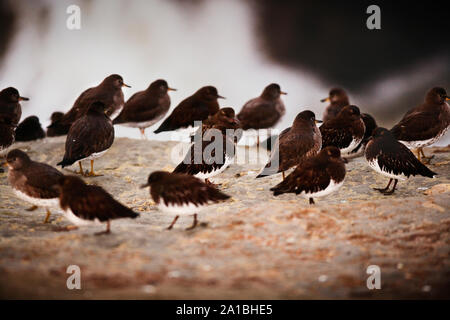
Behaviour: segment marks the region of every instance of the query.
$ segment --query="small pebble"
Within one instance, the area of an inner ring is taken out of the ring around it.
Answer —
[[[422,291],[425,292],[430,292],[431,290],[431,286],[430,285],[426,285],[422,287]]]
[[[328,276],[326,275],[322,275],[318,277],[318,281],[324,283],[322,282],[326,282],[328,278]]]

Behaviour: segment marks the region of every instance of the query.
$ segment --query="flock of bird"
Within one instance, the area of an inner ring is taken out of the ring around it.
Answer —
[[[100,186],[89,185],[76,175],[65,175],[50,165],[34,161],[23,151],[10,148],[14,141],[29,141],[51,136],[66,135],[65,152],[58,165],[64,167],[78,163],[80,176],[97,176],[94,170],[94,159],[101,157],[114,143],[114,124],[138,128],[145,138],[145,129],[165,118],[171,103],[168,91],[177,89],[170,88],[165,80],[155,80],[148,88],[133,95],[125,103],[122,87],[127,87],[121,76],[114,74],[105,78],[98,86],[84,90],[67,113],[53,112],[46,134],[35,116],[29,117],[19,123],[21,116],[21,101],[26,101],[15,88],[9,87],[0,91],[0,151],[5,155],[9,183],[17,196],[33,205],[29,210],[34,210],[39,206],[48,208],[45,223],[49,221],[51,207],[60,207],[66,218],[75,225],[65,228],[69,230],[93,222],[107,223],[106,233],[110,233],[110,221],[119,218],[136,218],[139,214],[117,201]],[[294,193],[307,199],[314,205],[314,198],[326,196],[340,188],[344,181],[348,159],[364,155],[370,168],[390,179],[386,188],[375,189],[386,195],[394,194],[398,181],[417,175],[433,178],[437,175],[425,165],[430,162],[431,157],[424,157],[423,148],[434,143],[445,134],[450,125],[449,97],[444,88],[434,87],[426,94],[424,102],[412,109],[390,130],[377,126],[375,119],[350,103],[346,91],[336,88],[331,90],[328,97],[320,101],[330,103],[324,113],[322,126],[311,110],[304,110],[296,116],[291,126],[282,131],[270,150],[270,158],[256,178],[282,173],[283,181],[270,189],[275,196],[285,193]],[[220,108],[218,99],[223,98],[214,86],[205,86],[179,103],[154,132],[172,131],[193,126],[196,120],[203,122],[194,135],[200,135],[201,139],[194,139],[184,159],[172,172],[158,171],[151,173],[142,188],[150,187],[150,195],[160,210],[175,216],[168,230],[173,227],[180,215],[193,215],[194,221],[190,229],[197,225],[197,213],[207,205],[231,198],[208,180],[222,172],[233,162],[236,142],[242,137],[242,130],[270,129],[276,125],[285,114],[285,106],[280,96],[285,94],[278,84],[272,83],[265,88],[260,96],[247,102],[238,114],[231,108]],[[224,147],[205,154],[212,143],[221,142]],[[90,171],[84,171],[82,165],[83,160],[90,160]],[[412,153],[409,149],[417,149],[417,157]],[[294,168],[286,177],[285,171]]]

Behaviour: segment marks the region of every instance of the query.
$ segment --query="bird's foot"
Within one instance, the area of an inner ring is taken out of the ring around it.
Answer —
[[[104,175],[100,174],[95,174],[97,173],[90,171],[92,172],[85,172],[87,173],[83,176],[88,177],[99,177]]]
[[[383,194],[387,192],[388,190],[388,188],[372,188],[377,191],[378,191]]]
[[[109,234],[112,232],[109,230],[105,230],[100,232],[95,233],[96,237],[97,236]]]
[[[73,225],[68,225],[70,226],[62,227],[58,227],[54,229],[54,231],[59,232],[66,232],[78,229],[78,227]]]
[[[34,205],[30,207],[25,210],[31,212],[36,210],[36,209],[39,207]]]

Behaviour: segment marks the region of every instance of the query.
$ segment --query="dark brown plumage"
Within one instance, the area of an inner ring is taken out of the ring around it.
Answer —
[[[435,87],[428,92],[425,98],[425,102],[417,107],[407,112],[400,122],[391,129],[391,131],[396,139],[405,144],[408,148],[413,149],[418,148],[418,159],[422,161],[421,157],[428,161],[433,157],[424,157],[423,148],[434,143],[444,136],[450,125],[450,108],[447,102],[450,98],[444,89],[439,87]]]
[[[20,101],[28,101],[29,99],[25,97],[20,96],[18,90],[12,87],[8,87],[0,91],[0,118],[8,118],[13,125],[17,125],[19,123],[22,113]]]
[[[105,78],[98,86],[87,89],[78,97],[70,110],[64,115],[62,119],[51,124],[48,128],[58,127],[61,129],[71,127],[69,126],[86,113],[92,103],[98,101],[104,103],[106,107],[106,113],[112,120],[118,115],[124,104],[124,96],[122,90],[122,86],[131,87],[123,82],[123,79],[120,75],[114,74]]]
[[[30,159],[26,153],[18,149],[13,149],[7,155],[7,164],[9,168],[8,177],[9,183],[18,197],[34,205],[29,211],[33,210],[39,206],[43,206],[47,208],[47,215],[44,223],[48,222],[50,215],[49,207],[58,206],[59,191],[52,187],[57,183],[59,178],[63,176],[58,170],[44,163],[36,162]]]
[[[166,131],[173,131],[182,128],[186,128],[190,126],[194,126],[194,121],[202,121],[208,118],[208,116],[213,115],[219,110],[219,106],[218,99],[223,97],[219,95],[217,89],[212,86],[207,86],[201,88],[191,96],[183,100],[162,123],[158,129],[153,132],[158,133]]]
[[[330,90],[328,97],[321,100],[321,102],[330,102],[330,103],[325,110],[323,117],[324,122],[335,118],[344,107],[350,105],[349,99],[346,93],[343,89],[339,88],[334,88]]]
[[[355,157],[360,156],[364,154],[365,147],[371,137],[373,132],[378,126],[374,118],[370,115],[366,113],[362,113],[361,116],[365,126],[365,131],[364,136],[362,140],[357,147],[350,152],[350,156]]]
[[[214,203],[231,198],[214,187],[209,185],[190,175],[160,171],[155,171],[149,175],[147,183],[141,188],[150,187],[150,194],[160,210],[167,213],[175,215],[175,218],[168,229],[171,229],[180,215],[194,215],[194,224],[189,229],[195,228],[197,221],[197,212],[209,203]]]
[[[46,132],[47,136],[50,137],[62,136],[67,134],[70,128],[70,125],[62,125],[59,121],[63,118],[64,114],[63,112],[53,112],[51,116],[51,123]]]
[[[110,221],[115,219],[126,218],[135,218],[140,215],[118,202],[107,192],[101,187],[93,185],[88,185],[80,178],[73,176],[64,176],[59,179],[57,184],[60,194],[59,198],[61,209],[64,210],[66,218],[73,223],[78,226],[89,224],[96,221],[106,222],[107,226],[105,233],[110,233]]]
[[[275,174],[281,172],[283,172],[299,164],[304,159],[310,156],[317,154],[321,148],[322,144],[322,139],[320,131],[316,125],[315,114],[311,111],[307,110],[298,114],[295,119],[292,126],[287,130],[283,131],[280,135],[275,145],[269,161],[257,177],[258,178]]]
[[[16,128],[12,123],[10,118],[1,118],[0,116],[0,154],[15,142],[15,130]]]
[[[170,88],[165,80],[158,79],[150,84],[150,85],[146,90],[138,92],[131,96],[125,104],[120,114],[114,119],[113,124],[119,124],[140,129],[142,135],[145,137],[145,129],[157,122],[165,116],[170,107],[170,98],[167,91],[176,91],[176,89]]]
[[[275,196],[285,193],[291,193],[300,194],[304,197],[309,199],[310,204],[314,204],[313,198],[325,196],[337,190],[342,186],[346,173],[344,161],[340,155],[340,150],[332,145],[321,150],[317,155],[309,157],[300,163],[292,173],[287,176],[287,178],[271,189]]]
[[[45,133],[37,116],[31,116],[24,119],[18,126],[16,130],[16,141],[31,141],[45,138]]]
[[[86,159],[91,160],[91,170],[88,176],[95,176],[93,168],[93,162],[95,158],[99,157],[110,148],[114,140],[114,128],[110,119],[105,113],[106,107],[104,103],[97,101],[90,106],[86,114],[74,122],[70,129],[66,139],[64,159],[57,164],[63,167],[71,165],[78,161],[80,166],[80,173],[84,175],[80,161]]]
[[[329,146],[334,146],[339,148],[343,156],[348,155],[353,149],[357,147],[364,137],[365,130],[365,126],[358,107],[350,105],[343,108],[336,117],[324,122],[320,129],[322,136],[322,148]]]
[[[374,131],[371,139],[366,146],[365,155],[369,165],[372,169],[381,174],[390,178],[388,186],[382,189],[375,189],[384,194],[389,195],[394,193],[398,180],[405,180],[411,176],[420,175],[427,177],[433,178],[436,174],[423,165],[406,146],[396,140],[396,139],[390,131],[382,127],[378,127]],[[393,179],[395,181],[391,191],[388,190]]]

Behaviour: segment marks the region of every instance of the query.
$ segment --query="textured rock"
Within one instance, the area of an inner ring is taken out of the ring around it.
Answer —
[[[440,175],[435,179],[415,177],[406,182],[400,181],[394,196],[383,196],[371,188],[385,186],[389,180],[375,174],[361,157],[350,162],[345,183],[339,192],[323,199],[317,199],[315,206],[310,206],[306,200],[292,195],[272,196],[268,189],[282,179],[280,175],[254,180],[262,164],[256,164],[256,149],[239,147],[239,155],[248,154],[250,164],[232,166],[214,181],[233,198],[225,203],[211,206],[199,216],[201,226],[191,231],[183,230],[192,223],[191,217],[182,217],[171,232],[165,230],[172,218],[157,211],[146,190],[139,189],[151,171],[163,169],[170,170],[177,164],[170,161],[175,141],[166,143],[119,138],[106,154],[95,162],[96,171],[105,176],[85,179],[89,183],[101,185],[123,203],[142,214],[137,220],[113,221],[111,235],[95,236],[104,227],[94,226],[68,232],[56,232],[57,227],[70,225],[56,210],[49,224],[43,224],[46,210],[24,211],[29,205],[15,198],[7,182],[6,173],[0,173],[0,297],[5,298],[67,298],[71,299],[110,298],[184,298],[188,299],[221,298],[287,298],[408,298],[449,297],[450,274],[450,156],[448,148],[425,150],[434,153],[437,166],[431,165],[431,169]],[[34,159],[54,165],[62,158],[65,138],[54,138],[37,142],[17,145]],[[366,267],[377,264],[381,269],[382,290],[368,290],[366,286]],[[82,290],[67,290],[68,265],[80,265]],[[268,156],[263,152],[259,157],[264,163]],[[64,172],[75,170],[75,165]]]

